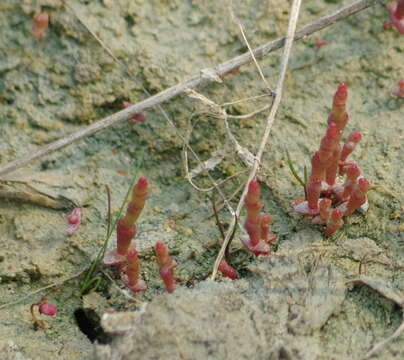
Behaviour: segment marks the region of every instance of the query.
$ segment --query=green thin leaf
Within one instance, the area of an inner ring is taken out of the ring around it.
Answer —
[[[129,186],[126,194],[121,204],[118,214],[115,218],[111,227],[110,222],[111,217],[109,208],[108,213],[108,222],[107,233],[104,241],[96,257],[92,262],[86,274],[85,278],[80,286],[80,290],[82,294],[86,293],[90,290],[93,283],[97,281],[96,288],[97,288],[101,279],[97,280],[97,277],[93,277],[96,269],[100,263],[105,254],[108,244],[110,238],[118,222],[121,217],[125,207],[127,201],[129,197],[136,180],[137,175],[134,175],[131,180],[130,186]],[[108,198],[109,203],[111,198]]]
[[[288,150],[286,149],[287,160],[288,166],[292,174],[299,183],[304,187],[306,182],[303,181],[297,173],[295,169],[292,161]],[[305,173],[305,181],[306,179],[307,173],[306,175]]]
[[[305,164],[304,169],[304,184],[307,184],[308,178],[307,168]]]

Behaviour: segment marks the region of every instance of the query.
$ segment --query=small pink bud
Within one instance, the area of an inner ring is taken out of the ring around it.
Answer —
[[[57,311],[57,310],[56,306],[50,303],[46,303],[46,302],[39,305],[39,313],[45,315],[49,316],[53,316],[56,315]]]
[[[355,210],[359,209],[366,201],[366,194],[370,187],[369,181],[365,178],[360,178],[357,183],[357,185],[348,201],[347,205],[346,206],[346,210],[344,215],[348,215],[352,214]]]
[[[144,114],[145,113],[138,113],[134,115],[128,120],[131,126],[133,126],[138,122],[144,123],[146,118]],[[125,101],[124,100],[123,105],[126,109],[127,108],[133,105],[133,103]]]
[[[234,280],[237,278],[237,273],[235,269],[229,265],[225,259],[222,259],[222,260],[219,265],[218,270],[219,271],[220,271],[223,276],[231,279]]]
[[[32,28],[31,35],[35,38],[39,39],[45,36],[45,32],[48,27],[49,23],[49,17],[48,13],[44,12],[40,13],[38,13],[33,16],[34,23]]]
[[[348,139],[345,143],[341,152],[340,159],[341,162],[345,162],[348,157],[354,150],[357,144],[358,144],[362,137],[360,132],[358,131],[354,131],[349,134]]]
[[[404,79],[398,82],[398,87],[392,90],[392,94],[399,98],[403,98],[404,100]]]
[[[358,181],[358,189],[361,193],[366,194],[370,187],[370,185],[369,181],[365,178],[360,178]]]
[[[354,142],[354,143],[358,143],[361,139],[362,136],[360,131],[353,131],[349,134],[348,139],[348,140]]]
[[[322,40],[318,38],[315,38],[314,43],[315,46],[318,51],[321,47],[322,47],[326,45],[327,45],[327,41]]]
[[[81,223],[81,209],[79,208],[74,208],[71,213],[67,216],[67,223],[68,223],[66,231],[68,236],[70,236],[74,234],[78,229]]]

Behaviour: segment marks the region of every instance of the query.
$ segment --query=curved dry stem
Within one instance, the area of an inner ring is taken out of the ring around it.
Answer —
[[[272,94],[263,94],[261,95],[253,96],[245,98],[240,99],[232,102],[227,102],[219,105],[222,107],[230,106],[245,102],[255,100],[262,99],[260,98],[265,97],[272,96]]]
[[[280,74],[276,88],[275,95],[269,116],[268,116],[264,134],[261,141],[260,146],[247,182],[231,222],[224,241],[215,262],[211,277],[214,281],[218,270],[219,265],[225,253],[227,246],[236,223],[237,218],[240,214],[248,188],[250,181],[255,177],[259,167],[262,156],[264,152],[273,123],[282,98],[282,91],[290,54],[294,39],[299,12],[301,4],[301,0],[294,0],[292,5],[288,28],[285,45],[280,68]]]
[[[234,119],[246,119],[256,115],[257,114],[266,110],[270,108],[272,104],[268,104],[263,107],[250,113],[242,115],[227,115],[227,118]]]

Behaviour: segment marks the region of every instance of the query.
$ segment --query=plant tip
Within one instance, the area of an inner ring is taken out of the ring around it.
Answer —
[[[74,208],[70,214],[68,214],[67,219],[67,225],[66,232],[68,236],[72,236],[78,229],[80,227],[81,221],[81,209],[79,208]]]
[[[43,315],[49,316],[53,316],[57,314],[57,310],[56,306],[50,303],[45,302],[39,305],[39,313]]]

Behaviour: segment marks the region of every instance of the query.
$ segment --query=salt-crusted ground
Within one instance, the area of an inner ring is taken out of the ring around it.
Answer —
[[[169,359],[210,358],[301,359],[361,358],[375,343],[392,334],[401,323],[404,280],[403,198],[404,178],[401,163],[404,104],[393,99],[389,92],[404,75],[404,42],[395,31],[381,31],[387,14],[380,4],[315,35],[327,41],[314,63],[313,36],[295,44],[285,85],[283,101],[268,144],[260,174],[265,208],[273,217],[273,232],[279,235],[279,246],[273,255],[256,260],[242,250],[238,240],[234,241],[232,259],[242,280],[232,282],[207,282],[218,248],[210,246],[220,239],[207,194],[198,192],[184,179],[182,141],[158,110],[147,111],[145,124],[138,123],[132,128],[126,121],[1,179],[0,190],[8,189],[26,202],[0,199],[0,347],[9,359],[85,359],[93,357],[94,346],[79,329],[74,315],[86,314],[85,322],[95,325],[94,336],[105,344],[96,346],[97,358],[159,359],[163,354]],[[208,67],[247,51],[237,26],[231,19],[227,2],[143,0],[69,1],[71,8],[65,8],[60,0],[3,0],[0,5],[0,165],[4,164],[62,136],[121,109],[123,101],[135,102],[145,98],[142,87],[154,94]],[[377,187],[369,193],[370,208],[366,215],[354,214],[341,231],[330,239],[291,211],[290,202],[302,192],[286,166],[286,148],[301,174],[324,131],[333,93],[341,80],[349,84],[349,130],[361,130],[364,136],[354,155],[364,175]],[[80,277],[22,299],[42,287],[80,273],[88,265],[104,239],[106,228],[106,184],[112,189],[112,209],[115,216],[133,176],[149,178],[152,192],[139,222],[138,242],[142,261],[143,276],[150,289],[134,299],[128,298],[120,281],[103,276],[98,290],[80,298]],[[219,179],[237,175],[222,187],[229,197],[246,178],[245,167],[226,140],[223,121],[206,115],[206,108],[199,102],[182,95],[163,105],[180,133],[189,136],[190,145],[204,161],[216,151],[225,151],[224,159],[211,174]],[[233,7],[253,47],[285,34],[290,1],[233,1]],[[264,86],[253,64],[219,83],[197,90],[218,104],[264,93]],[[156,240],[164,240],[178,264],[176,273],[182,288],[172,295],[163,294],[151,248]],[[55,210],[42,201],[40,207],[31,187],[57,198],[62,196],[81,205],[84,219],[79,231],[69,239],[65,234],[65,210]],[[267,114],[263,112],[251,118],[230,120],[230,126],[241,145],[256,152]],[[28,307],[45,295],[58,306],[58,316],[46,319],[47,331],[34,331]],[[314,0],[303,3],[299,24],[305,24],[341,5],[331,1]],[[30,36],[32,16],[39,6],[50,14],[50,26],[45,39],[38,41]],[[268,81],[275,85],[280,51],[259,62]],[[403,335],[377,354],[382,359],[403,358]],[[245,114],[265,105],[265,98],[231,106],[227,111],[234,115]],[[78,20],[71,7],[122,63],[117,64]],[[140,310],[140,313],[103,317],[106,334],[99,329],[97,313]],[[194,179],[202,187],[209,187],[206,177],[200,176]],[[225,209],[219,214],[224,223],[230,221]],[[363,260],[361,281],[348,282],[359,278],[358,267]],[[190,169],[198,164],[190,157]]]

